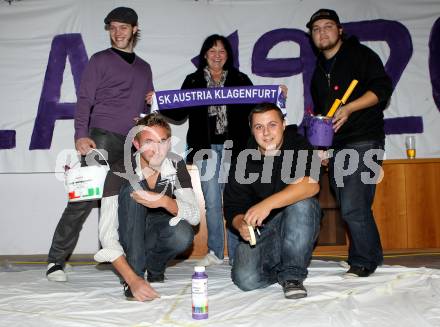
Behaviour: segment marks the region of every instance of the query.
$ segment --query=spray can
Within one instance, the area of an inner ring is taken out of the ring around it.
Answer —
[[[205,266],[194,266],[194,273],[192,276],[192,318],[197,320],[204,319],[208,319],[208,277],[205,271]]]

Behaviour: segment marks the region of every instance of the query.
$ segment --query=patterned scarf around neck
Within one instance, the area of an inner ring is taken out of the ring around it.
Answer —
[[[227,118],[226,105],[213,105],[208,107],[208,113],[210,117],[216,116],[216,123],[215,134],[220,135],[224,134],[227,130]],[[204,67],[204,76],[207,83],[207,88],[214,87],[224,87],[225,80],[228,72],[223,70],[219,82],[214,81],[208,68],[209,67]]]

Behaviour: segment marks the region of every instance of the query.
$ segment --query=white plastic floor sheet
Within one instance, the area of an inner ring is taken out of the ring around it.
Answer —
[[[208,268],[209,284],[209,318],[201,322],[191,319],[191,277],[194,261],[185,261],[167,269],[165,284],[152,284],[161,294],[161,299],[145,303],[126,301],[119,280],[111,270],[99,270],[94,266],[75,266],[68,271],[69,282],[64,283],[48,282],[43,268],[18,272],[0,272],[0,326],[218,326],[268,326],[272,327],[291,326],[341,327],[354,326],[390,326],[409,327],[440,326],[440,270],[421,268],[410,268],[395,266],[380,267],[375,274],[367,278],[343,279],[344,269],[334,262],[312,261],[305,285],[308,291],[308,297],[300,300],[286,300],[283,296],[282,287],[277,284],[267,288],[250,292],[242,292],[230,281],[230,268],[227,264]]]

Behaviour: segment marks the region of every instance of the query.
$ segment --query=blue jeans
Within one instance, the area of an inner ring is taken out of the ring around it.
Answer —
[[[176,226],[169,226],[169,220],[173,217],[162,209],[150,209],[134,201],[129,195],[134,191],[131,185],[127,182],[121,189],[119,196],[119,205],[118,212],[120,241],[126,255],[127,261],[136,273],[143,278],[146,270],[154,276],[156,276],[164,273],[168,262],[191,246],[194,236],[193,230],[189,223],[183,220],[179,222]]]
[[[225,181],[226,183],[230,163],[223,163],[223,144],[211,144],[211,158],[194,162],[198,169],[201,181],[201,187],[205,201],[206,217],[208,233],[208,249],[214,252],[218,258],[224,259],[224,224],[222,204],[222,197]],[[239,241],[238,236],[233,233],[228,229],[227,233],[228,241],[228,251],[229,259],[233,260],[235,249]]]
[[[373,141],[366,141],[349,144],[342,149],[335,149],[329,164],[329,175],[331,188],[335,192],[336,198],[340,207],[342,219],[346,222],[349,230],[349,236],[350,242],[349,247],[348,264],[356,266],[361,266],[374,271],[378,265],[381,265],[383,261],[383,253],[379,234],[371,208],[373,203],[375,193],[376,185],[374,178],[369,183],[365,183],[365,176],[373,176],[371,165],[363,160],[366,152],[375,149],[384,150],[383,142]],[[340,156],[338,161],[338,154],[345,150],[354,151],[358,154],[359,163],[355,172],[344,177],[344,170],[348,170],[350,164],[347,157]],[[380,168],[382,161],[382,157],[373,156],[372,161]],[[379,172],[374,172],[377,177]]]
[[[313,248],[319,233],[321,212],[317,198],[309,198],[286,207],[265,223],[264,227],[260,228],[261,236],[256,235],[257,244],[253,247],[242,241],[236,249],[236,254],[231,273],[233,282],[242,290],[247,291],[266,287],[277,282],[281,284],[287,280],[298,280],[303,281],[307,276],[307,270],[312,254]]]

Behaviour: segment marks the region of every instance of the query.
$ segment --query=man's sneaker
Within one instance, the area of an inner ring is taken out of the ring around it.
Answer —
[[[126,298],[126,300],[130,301],[134,301],[136,300],[132,293],[130,288],[128,284],[124,281],[122,284],[124,289],[124,294]]]
[[[303,298],[307,296],[307,292],[304,286],[303,285],[302,281],[294,280],[288,280],[282,283],[285,298],[290,299],[298,299]]]
[[[344,277],[347,278],[366,277],[367,277],[372,274],[375,270],[371,270],[361,266],[353,266],[355,265],[351,266],[349,270],[346,272]]]
[[[205,257],[197,262],[198,267],[199,266],[203,266],[218,265],[223,264],[223,259],[219,259],[215,254],[213,251],[210,251]]]
[[[47,268],[46,275],[48,280],[51,281],[62,282],[66,282],[67,280],[67,276],[63,269],[63,267],[59,264],[53,263],[49,263]]]
[[[165,278],[164,274],[153,275],[153,274],[148,271],[147,272],[147,281],[150,283],[164,283]]]

